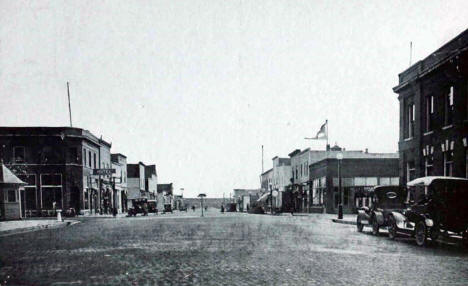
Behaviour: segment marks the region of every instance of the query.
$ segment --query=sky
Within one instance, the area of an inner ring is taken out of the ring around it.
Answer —
[[[0,126],[69,126],[66,81],[70,82],[73,126],[86,129],[112,143],[112,152],[126,154],[129,163],[157,164],[159,183],[173,182],[177,194],[183,188],[185,197],[194,197],[201,192],[213,197],[229,196],[234,188],[259,188],[263,145],[265,170],[271,168],[273,156],[287,157],[294,149],[325,149],[325,141],[308,141],[303,137],[313,137],[327,118],[329,123],[329,141],[351,150],[363,150],[368,147],[369,152],[394,152],[398,151],[399,103],[392,89],[398,82],[398,74],[410,66],[410,41],[413,45],[412,62],[422,59],[468,27],[468,1],[266,1],[196,1],[14,1],[0,0]]]

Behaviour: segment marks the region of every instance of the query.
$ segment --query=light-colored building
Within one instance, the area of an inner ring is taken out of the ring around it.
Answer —
[[[127,197],[128,203],[127,201],[128,208],[132,208],[132,204],[131,200],[143,198],[147,198],[145,188],[145,165],[141,162],[135,164],[127,164],[127,185],[128,193]]]
[[[174,206],[173,193],[173,186],[172,182],[167,184],[157,184],[157,206],[158,210],[164,210],[166,205],[166,209],[170,204],[171,208],[172,208],[176,207]]]
[[[272,205],[276,208],[281,208],[283,203],[283,196],[287,188],[290,184],[291,176],[291,158],[281,158],[277,156],[272,159],[273,161],[272,182],[271,186],[273,190],[273,200]]]
[[[157,193],[157,185],[158,181],[156,167],[155,165],[147,165],[149,166],[145,166],[145,188],[147,195],[149,199],[156,199]]]
[[[118,153],[114,154],[111,154],[111,160],[112,168],[115,169],[115,173],[113,175],[113,179],[115,183],[114,200],[114,207],[117,207],[118,213],[127,212],[127,159],[125,155]]]
[[[237,204],[237,210],[241,212],[249,210],[251,206],[254,201],[258,200],[263,191],[262,189],[234,189],[233,196],[234,202],[238,203]]]

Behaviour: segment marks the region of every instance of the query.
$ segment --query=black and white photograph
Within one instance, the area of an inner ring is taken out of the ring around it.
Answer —
[[[325,0],[0,0],[0,286],[15,285],[374,285],[468,285],[468,4],[466,0],[365,1]]]

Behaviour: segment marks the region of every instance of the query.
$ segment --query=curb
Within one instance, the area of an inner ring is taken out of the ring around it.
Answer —
[[[333,219],[331,220],[335,223],[345,224],[352,225],[356,225],[356,223],[357,222],[353,221],[338,219]]]
[[[20,228],[5,231],[1,231],[0,233],[0,237],[4,237],[13,235],[18,234],[37,231],[45,229],[56,229],[64,227],[71,226],[75,224],[80,223],[80,221],[72,220],[67,220],[69,221],[64,221],[60,223],[56,223],[51,225],[43,225],[30,227]]]

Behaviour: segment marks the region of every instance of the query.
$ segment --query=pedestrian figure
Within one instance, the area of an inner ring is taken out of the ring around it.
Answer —
[[[117,213],[117,208],[114,207],[113,210],[113,216],[116,217]]]
[[[196,207],[194,205],[193,204],[192,209],[194,212]]]
[[[224,205],[221,205],[221,212],[224,213]]]

